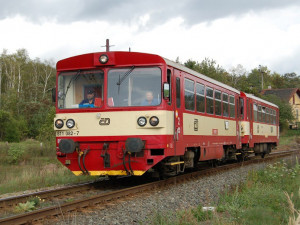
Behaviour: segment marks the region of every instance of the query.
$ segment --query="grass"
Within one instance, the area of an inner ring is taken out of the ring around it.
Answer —
[[[298,194],[300,187],[300,165],[298,164],[293,167],[289,167],[286,163],[280,162],[273,165],[269,165],[265,170],[253,171],[249,176],[246,183],[236,188],[234,192],[229,192],[222,195],[218,207],[218,212],[226,212],[227,216],[225,221],[230,223],[231,222],[239,224],[270,224],[274,225],[278,224],[288,224],[289,218],[291,216],[288,198],[285,193],[292,195],[291,200],[294,204],[295,208],[300,209],[300,197]]]
[[[300,134],[300,130],[286,130],[280,134],[279,145],[279,147],[283,147],[295,145],[296,143],[299,144],[300,144],[300,138],[299,140]]]
[[[23,191],[31,189],[37,189],[52,186],[72,183],[76,183],[95,179],[94,177],[82,176],[77,177],[60,163],[56,158],[55,151],[55,146],[47,145],[42,146],[39,142],[32,140],[28,140],[21,143],[5,144],[7,143],[0,143],[0,194]]]
[[[216,211],[203,211],[202,206],[178,212],[175,217],[170,218],[167,213],[163,214],[162,212],[155,214],[152,224],[163,225],[167,225],[176,224],[180,225],[189,224],[210,224],[225,225],[229,224],[258,225],[278,225],[282,224],[297,225],[300,221],[300,167],[299,163],[294,166],[290,166],[283,162],[278,162],[262,170],[250,172],[245,183],[238,186],[234,189],[225,191],[220,196],[219,201],[216,205]]]

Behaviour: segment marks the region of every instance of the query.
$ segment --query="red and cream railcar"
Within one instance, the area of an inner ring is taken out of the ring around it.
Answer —
[[[54,128],[56,132],[57,155],[59,160],[76,175],[86,174],[95,175],[141,175],[148,171],[172,175],[194,166],[198,161],[219,160],[234,158],[242,151],[243,140],[248,140],[249,147],[256,147],[252,140],[258,138],[263,142],[270,139],[273,143],[277,143],[275,139],[262,138],[260,133],[253,132],[252,137],[247,139],[246,128],[246,119],[241,117],[242,108],[240,91],[205,76],[176,63],[156,55],[130,52],[104,52],[81,55],[59,61],[57,65],[56,117],[54,121]],[[249,100],[250,104],[265,107],[269,105],[245,94],[245,102]],[[257,124],[263,123],[253,121],[248,129],[256,129]],[[266,118],[260,115],[257,109],[257,118]],[[275,107],[268,107],[278,113]]]
[[[264,156],[265,154],[270,153],[271,149],[278,145],[279,137],[279,110],[278,106],[265,100],[259,98],[251,94],[248,94],[241,92],[240,103],[242,105],[241,112],[241,131],[243,150],[249,151],[251,149],[257,154]]]

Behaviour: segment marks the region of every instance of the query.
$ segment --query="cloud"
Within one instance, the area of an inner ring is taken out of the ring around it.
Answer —
[[[47,59],[52,58],[56,61],[70,56],[93,52],[106,51],[101,46],[105,45],[105,39],[109,38],[113,46],[111,51],[127,51],[130,46],[132,51],[152,53],[174,60],[178,57],[182,63],[189,59],[200,61],[207,57],[215,60],[226,70],[241,63],[248,71],[260,64],[280,73],[293,72],[300,74],[300,65],[297,61],[300,53],[300,18],[299,14],[300,6],[293,6],[293,1],[257,0],[247,2],[232,0],[226,2],[214,0],[205,4],[201,1],[191,0],[182,1],[174,0],[170,5],[170,1],[150,2],[146,0],[131,0],[97,1],[65,0],[63,5],[58,0],[28,1],[21,1],[11,0],[1,3],[0,14],[0,30],[4,31],[0,34],[0,49],[7,49],[12,52],[20,48],[25,48],[33,58],[38,57]]]
[[[233,0],[213,0],[209,1],[199,0],[162,0],[158,1],[152,0],[87,0],[67,0],[63,1],[55,0],[24,0],[20,1],[16,0],[0,0],[1,5],[0,12],[0,20],[18,15],[26,18],[34,22],[42,23],[46,21],[53,20],[59,23],[68,23],[80,21],[93,21],[97,20],[116,23],[126,23],[130,24],[147,14],[149,15],[148,26],[158,25],[171,19],[179,17],[183,18],[187,25],[191,25],[203,22],[209,22],[216,19],[232,15],[239,15],[251,11],[259,12],[266,10],[287,7],[293,5],[300,5],[300,1],[288,0]]]

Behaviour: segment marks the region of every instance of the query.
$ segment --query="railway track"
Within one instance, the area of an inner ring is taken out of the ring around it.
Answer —
[[[61,215],[69,212],[99,205],[104,206],[116,200],[130,196],[134,196],[140,193],[151,191],[171,185],[184,182],[192,179],[196,179],[218,173],[227,170],[240,167],[251,164],[265,162],[291,155],[300,153],[300,150],[295,150],[291,151],[274,153],[263,159],[258,158],[247,161],[217,167],[189,173],[169,178],[165,180],[156,181],[127,188],[122,188],[119,190],[113,190],[97,194],[92,196],[53,206],[18,215],[0,219],[0,224],[22,224],[31,223],[35,221],[42,220],[48,217]],[[21,202],[33,196],[38,196],[41,198],[49,198],[49,196],[54,196],[65,195],[66,193],[70,193],[71,187],[66,187],[58,190],[47,191],[43,193],[38,194],[38,192],[27,195],[14,197],[0,200],[0,204],[2,205],[16,204],[16,202]],[[93,183],[88,183],[72,187],[73,188],[72,193],[81,192],[83,189],[88,190],[94,189]],[[109,187],[104,185],[104,187]]]
[[[116,184],[123,186],[120,184],[125,183],[129,183],[130,185],[130,179],[133,180],[129,177],[122,177],[124,178],[119,178],[115,180],[104,180],[92,182],[88,182],[75,185],[58,188],[51,190],[40,191],[27,194],[10,197],[0,199],[0,213],[4,209],[9,207],[13,207],[17,205],[19,203],[25,202],[30,199],[36,197],[38,197],[45,200],[50,200],[54,198],[58,198],[73,194],[86,192],[95,190],[99,191],[100,190],[104,190],[111,189],[115,188]]]

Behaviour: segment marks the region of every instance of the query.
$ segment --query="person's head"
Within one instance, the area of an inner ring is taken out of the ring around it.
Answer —
[[[95,94],[94,90],[88,90],[87,95],[87,99],[90,100],[94,98],[95,96]]]
[[[149,92],[146,92],[146,100],[148,101],[152,101],[153,99],[153,93],[151,91],[147,91]]]

